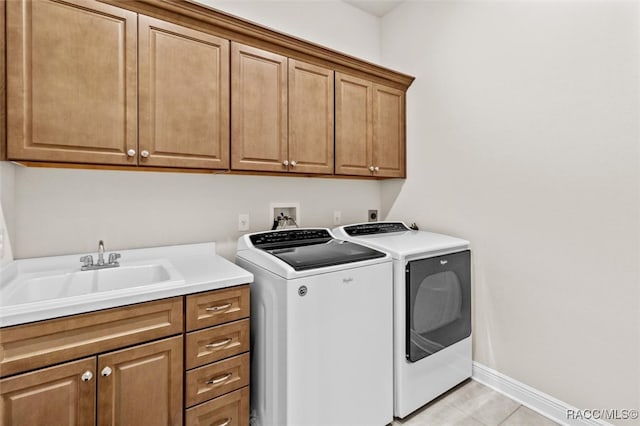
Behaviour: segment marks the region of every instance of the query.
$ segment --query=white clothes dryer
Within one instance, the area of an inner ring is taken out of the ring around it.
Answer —
[[[388,254],[359,244],[335,239],[328,229],[294,229],[257,233],[243,236],[239,239],[236,263],[255,275],[251,288],[251,335],[252,340],[251,393],[252,426],[383,426],[393,421],[393,362],[392,339],[393,314],[392,261]]]
[[[333,233],[339,238],[356,242],[388,253],[393,257],[394,284],[394,416],[403,418],[472,375],[471,298],[470,243],[465,240],[436,233],[410,230],[403,222],[371,222],[344,226],[334,229]]]

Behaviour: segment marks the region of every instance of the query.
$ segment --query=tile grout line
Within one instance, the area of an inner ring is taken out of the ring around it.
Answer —
[[[522,403],[521,405],[520,403],[513,412],[508,415],[505,419],[501,421],[498,425],[499,426],[503,425],[506,421],[514,415],[519,409],[523,407]]]

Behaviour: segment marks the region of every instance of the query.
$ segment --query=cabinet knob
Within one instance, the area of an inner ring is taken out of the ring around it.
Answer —
[[[127,155],[130,157],[134,157],[136,155],[136,151],[134,149],[130,149],[127,151]]]
[[[369,169],[372,173],[375,169],[374,166],[370,166]]]
[[[101,375],[104,377],[110,376],[112,372],[112,370],[111,368],[107,366],[101,371]]]
[[[149,151],[145,150],[142,150],[140,154],[143,158],[148,158],[150,155]]]
[[[289,165],[289,161],[288,160],[284,160],[282,164],[284,165],[282,166],[286,166],[285,167]]]
[[[90,371],[86,371],[81,375],[81,379],[83,382],[87,382],[91,380],[93,377],[93,373]]]
[[[379,172],[379,167],[377,166],[375,166],[374,169],[375,172]]]
[[[291,161],[291,163],[290,163],[292,167],[295,167],[297,163],[296,161]]]

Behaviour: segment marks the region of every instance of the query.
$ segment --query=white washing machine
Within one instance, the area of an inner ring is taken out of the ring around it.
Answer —
[[[236,263],[254,274],[254,281],[251,285],[251,401],[252,425],[269,426],[382,426],[393,421],[393,364],[392,335],[393,313],[392,262],[388,254],[354,243],[335,239],[327,229],[291,229],[245,235],[239,239]]]
[[[466,240],[435,233],[411,230],[403,222],[372,222],[339,227],[332,231],[339,238],[360,243],[389,253],[393,257],[394,273],[394,416],[403,418],[472,375],[471,299],[470,244]]]

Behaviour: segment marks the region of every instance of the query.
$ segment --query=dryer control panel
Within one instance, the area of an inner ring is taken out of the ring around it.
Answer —
[[[410,229],[405,226],[403,222],[378,222],[374,223],[370,223],[347,226],[344,227],[344,231],[350,236],[357,236],[388,233],[409,231]]]

